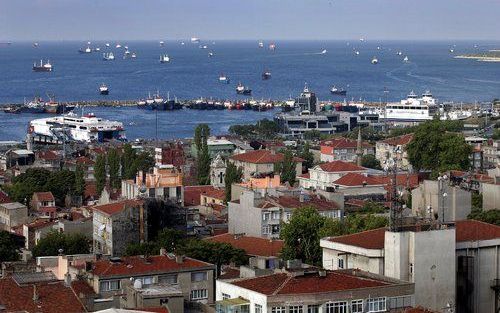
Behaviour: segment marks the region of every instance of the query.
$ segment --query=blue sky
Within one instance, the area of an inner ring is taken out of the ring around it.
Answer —
[[[421,40],[451,39],[500,40],[500,0],[118,0],[0,0],[0,40],[70,40],[141,39],[148,40],[189,38],[193,36],[214,39],[312,39],[316,40],[365,38],[370,39],[398,39]]]

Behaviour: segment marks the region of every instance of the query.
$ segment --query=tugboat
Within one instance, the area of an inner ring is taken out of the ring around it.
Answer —
[[[223,74],[220,74],[219,78],[219,82],[226,84],[229,84],[230,82],[229,76],[228,78],[225,74],[221,73]]]
[[[236,88],[236,93],[240,95],[251,95],[252,90],[247,87],[246,87],[240,83],[239,83]]]
[[[84,49],[84,48],[79,49],[79,53],[83,54],[87,54],[92,53],[92,49],[88,46]]]
[[[330,93],[334,95],[336,95],[345,96],[346,94],[346,90],[342,88],[340,89],[335,86],[332,86],[330,90]]]
[[[267,80],[271,78],[271,73],[270,71],[266,69],[262,74],[262,80]]]
[[[40,60],[40,64],[34,63],[33,66],[32,70],[35,72],[50,72],[54,69],[48,59],[44,65],[43,60]]]
[[[162,54],[164,55],[160,55],[160,60],[159,58],[160,63],[169,63],[170,61],[170,57],[166,54]]]
[[[27,104],[26,104],[21,108],[20,112],[25,113],[45,113],[45,104],[40,97],[35,97],[34,99]]]
[[[377,65],[379,61],[378,60],[376,57],[373,57],[371,61],[371,63],[375,65],[376,63]]]
[[[103,53],[103,60],[106,61],[111,61],[115,59],[114,54],[111,52],[107,53]]]
[[[99,88],[99,91],[101,95],[107,95],[109,94],[109,90],[107,86],[107,84],[106,86],[103,82]]]

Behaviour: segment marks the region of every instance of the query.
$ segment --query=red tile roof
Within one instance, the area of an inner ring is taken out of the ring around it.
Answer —
[[[184,205],[187,206],[196,206],[201,204],[201,194],[205,192],[207,192],[214,189],[214,187],[210,185],[202,185],[200,186],[185,186],[184,189]]]
[[[276,153],[272,151],[266,150],[255,150],[257,151],[252,151],[245,153],[234,155],[230,157],[231,159],[242,162],[258,164],[265,164],[282,162],[285,156],[281,153]],[[304,160],[298,157],[294,157],[294,162],[303,162]]]
[[[225,198],[225,191],[224,189],[220,189],[212,188],[213,189],[209,189],[204,192],[202,192],[202,195],[212,198],[220,200],[224,200]]]
[[[312,207],[319,211],[329,211],[334,209],[338,209],[339,207],[335,202],[326,200],[313,195],[314,196],[308,196],[303,199],[303,201],[300,200],[300,197],[287,196],[275,197],[268,197],[271,201],[271,203],[264,202],[263,208],[275,207],[275,203],[284,208],[290,208],[288,209],[307,207]]]
[[[73,313],[82,312],[87,312],[77,296],[71,288],[65,287],[63,282],[56,282],[36,284],[36,288],[39,299],[36,303],[33,300],[34,289],[33,284],[19,286],[11,277],[0,279],[0,303],[6,307],[6,312],[28,312],[33,313],[37,312],[52,313],[69,312]]]
[[[354,163],[337,160],[338,161],[334,161],[321,164],[319,166],[323,171],[330,172],[342,172],[361,171],[366,171],[367,169],[363,167],[359,166]]]
[[[218,279],[232,279],[239,278],[240,276],[240,270],[237,268],[229,267],[231,268],[223,268],[222,271],[221,275],[218,276]]]
[[[356,149],[357,147],[357,140],[354,140],[346,138],[333,138],[321,142],[322,147],[323,146],[327,146],[332,147],[335,149]],[[362,141],[362,147],[368,148],[373,146],[368,143],[364,141]]]
[[[500,238],[500,226],[498,226],[475,220],[465,220],[461,221],[456,221],[456,242],[488,240]]]
[[[271,240],[263,238],[258,237],[244,236],[236,236],[232,234],[223,234],[212,237],[206,238],[206,240],[216,242],[227,243],[236,248],[245,250],[247,255],[256,256],[279,256],[284,244],[283,240]]]
[[[53,194],[50,192],[35,192],[32,197],[35,199],[35,198],[39,201],[53,201],[55,200]]]
[[[147,261],[139,256],[122,257],[120,262],[116,262],[114,263],[108,260],[100,260],[93,263],[92,273],[100,277],[124,276],[139,275],[144,275],[156,273],[160,273],[184,271],[190,270],[205,269],[208,267],[213,267],[213,265],[205,262],[190,258],[184,257],[183,263],[177,263],[175,259],[172,259],[167,256],[160,256],[159,255],[149,257]]]
[[[0,190],[0,204],[4,203],[8,203],[12,202],[11,200],[6,193]]]
[[[99,211],[104,213],[108,215],[112,215],[120,212],[127,208],[131,207],[135,207],[141,205],[143,201],[137,200],[123,200],[125,201],[121,201],[93,207],[93,211]]]
[[[309,173],[305,173],[303,174],[298,176],[298,178],[304,178],[309,179],[310,177],[310,173],[308,172]]]
[[[84,194],[85,198],[98,198],[99,196],[97,193],[97,187],[95,182],[85,182],[85,187]]]
[[[385,183],[380,177],[372,176],[367,176],[357,173],[350,172],[336,180],[333,184],[344,186],[349,186],[351,187],[367,185],[375,186],[379,185],[380,186],[384,185]]]
[[[153,307],[149,308],[139,308],[136,310],[148,312],[161,313],[169,313],[168,309],[165,307]]]
[[[50,227],[55,224],[55,221],[51,221],[46,219],[38,219],[28,224],[24,224],[30,229],[28,230],[35,230],[47,227]]]
[[[383,143],[393,146],[401,145],[405,145],[409,143],[413,138],[413,134],[408,134],[400,136],[391,138],[381,141]]]
[[[49,151],[41,151],[37,153],[37,157],[40,159],[46,160],[49,161],[54,161],[59,159],[60,158],[58,154],[56,152],[48,150]]]
[[[350,290],[363,288],[380,287],[390,285],[389,282],[366,277],[359,275],[354,276],[350,271],[327,271],[325,277],[321,277],[318,273],[307,273],[301,276],[295,276],[285,273],[280,273],[259,277],[234,281],[231,283],[237,286],[267,295],[284,295],[307,294],[333,292]]]
[[[379,229],[370,230],[358,233],[347,235],[329,238],[329,241],[354,246],[356,246],[367,249],[384,249],[385,235],[386,228],[377,228]]]
[[[91,285],[89,285],[86,281],[80,280],[75,280],[71,282],[71,284],[72,288],[77,296],[80,297],[81,294],[85,296],[92,296],[96,295],[94,290]]]

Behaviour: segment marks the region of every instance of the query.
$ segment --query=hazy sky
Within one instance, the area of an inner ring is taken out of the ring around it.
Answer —
[[[500,40],[500,0],[0,0],[0,40],[51,40],[146,39],[175,39],[195,37],[215,39],[351,39],[362,37],[369,39],[475,39]]]

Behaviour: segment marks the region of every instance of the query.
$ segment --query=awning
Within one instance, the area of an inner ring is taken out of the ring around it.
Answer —
[[[250,301],[242,298],[234,298],[232,299],[226,299],[219,301],[216,302],[217,305],[228,306],[236,306],[249,305],[250,303]]]

